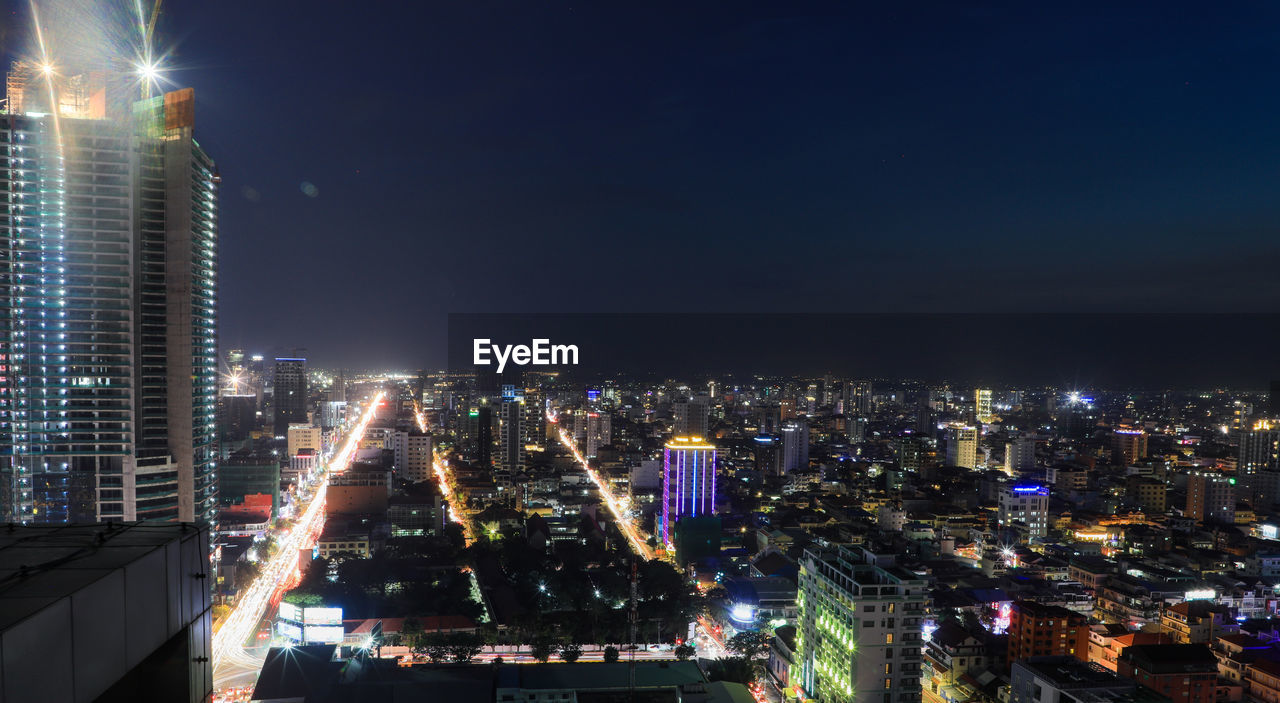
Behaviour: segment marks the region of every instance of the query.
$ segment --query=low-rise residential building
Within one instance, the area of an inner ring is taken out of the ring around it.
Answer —
[[[1012,662],[1034,656],[1073,656],[1082,661],[1088,661],[1089,629],[1086,616],[1059,606],[1047,605],[1030,601],[1019,601],[1012,604],[1010,615],[1008,650],[1008,660]]]
[[[1124,650],[1134,645],[1161,644],[1171,643],[1169,637],[1163,633],[1129,632],[1119,625],[1102,625],[1092,627],[1089,637],[1089,662],[1097,664],[1110,671],[1117,671],[1117,663]]]
[[[1003,637],[993,637],[982,628],[973,630],[951,619],[941,623],[930,636],[924,649],[924,699],[933,703],[958,703],[968,700],[969,695],[964,677],[992,668],[1002,668],[1005,654]]]
[[[1245,667],[1243,683],[1245,692],[1249,699],[1261,703],[1280,703],[1280,662],[1268,660],[1259,660],[1250,663]]]
[[[1162,645],[1139,645],[1126,648],[1118,662],[1118,674],[1161,694],[1178,703],[1214,703],[1216,696],[1216,685],[1218,674],[1218,663],[1213,653],[1206,644],[1166,644]]]

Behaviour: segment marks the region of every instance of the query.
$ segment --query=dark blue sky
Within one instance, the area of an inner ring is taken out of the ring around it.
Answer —
[[[196,88],[198,137],[221,164],[224,346],[307,347],[318,364],[436,364],[449,311],[1274,311],[1280,301],[1280,198],[1280,7],[1273,3],[786,3],[446,2],[291,2],[170,0],[162,24],[163,40],[176,46],[177,82]]]

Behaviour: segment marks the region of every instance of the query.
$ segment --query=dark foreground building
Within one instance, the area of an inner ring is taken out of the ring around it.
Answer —
[[[177,703],[206,701],[212,696],[208,531],[190,524],[154,523],[119,523],[111,525],[9,526],[0,528],[0,701],[40,701],[46,703],[82,701],[171,701]]]
[[[741,683],[709,682],[695,662],[659,661],[636,661],[634,692],[631,687],[628,663],[596,662],[486,665],[478,664],[450,664],[401,667],[391,660],[365,659],[334,660],[334,645],[271,649],[254,692],[252,701],[296,701],[300,703],[343,703],[358,701],[438,700],[453,703],[523,703],[529,701],[572,701],[586,703],[755,703],[750,693]]]

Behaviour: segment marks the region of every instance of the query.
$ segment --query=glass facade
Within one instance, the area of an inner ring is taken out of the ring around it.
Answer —
[[[0,347],[0,441],[4,519],[30,524],[127,518],[126,474],[132,464],[131,279],[132,204],[129,197],[132,174],[129,133],[112,122],[83,120],[55,120],[49,116],[0,115],[0,199],[4,204],[0,219],[0,308],[5,330]]]
[[[147,519],[216,522],[217,262],[217,178],[214,164],[192,137],[193,95],[186,89],[137,104],[129,117],[51,115],[46,113],[0,114],[0,511],[7,522],[46,523]]]

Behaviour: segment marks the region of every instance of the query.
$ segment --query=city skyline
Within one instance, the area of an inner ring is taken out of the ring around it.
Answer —
[[[385,700],[767,703],[1278,703],[1280,694],[1280,340],[1272,120],[1280,6],[1253,4],[1229,13],[1186,4],[993,7],[964,3],[674,5],[418,3],[411,7],[137,0],[0,0],[0,444],[0,700],[159,700],[195,703]]]

